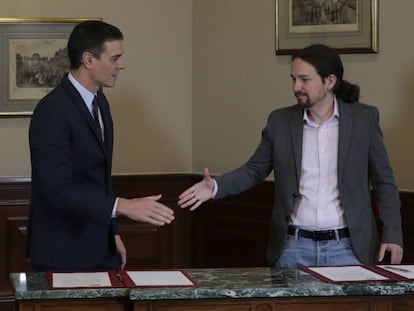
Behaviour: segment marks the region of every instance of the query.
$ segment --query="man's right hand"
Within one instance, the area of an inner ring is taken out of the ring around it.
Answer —
[[[146,222],[152,224],[161,226],[166,224],[170,224],[174,219],[174,214],[173,210],[158,201],[159,201],[162,195],[161,194],[152,196],[131,199],[119,198],[117,207],[116,211],[117,215],[124,216],[132,220]]]
[[[212,196],[214,189],[214,182],[209,173],[208,168],[204,168],[203,180],[195,184],[191,187],[186,190],[181,194],[179,196],[178,205],[182,208],[190,207],[190,211],[192,211],[199,207],[202,203],[212,198]]]

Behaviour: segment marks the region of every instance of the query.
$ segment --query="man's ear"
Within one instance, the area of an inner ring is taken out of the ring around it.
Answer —
[[[336,84],[337,80],[337,78],[334,74],[330,74],[329,76],[325,78],[325,81],[329,90],[332,90]]]
[[[86,68],[90,68],[92,64],[94,56],[93,55],[93,54],[87,51],[82,54],[82,63]]]

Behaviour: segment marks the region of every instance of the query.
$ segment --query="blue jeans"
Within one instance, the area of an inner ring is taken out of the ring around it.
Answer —
[[[357,265],[362,264],[355,255],[352,246],[351,240],[349,237],[320,241],[315,241],[312,239],[300,237],[292,235],[286,235],[285,244],[282,254],[278,261],[276,262],[275,267],[292,267],[296,268],[302,266],[327,266],[350,265]]]

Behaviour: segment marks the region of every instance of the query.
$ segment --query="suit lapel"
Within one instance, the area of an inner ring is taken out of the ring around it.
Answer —
[[[338,157],[338,185],[340,188],[341,177],[343,173],[346,161],[347,152],[350,146],[352,129],[354,120],[352,111],[349,106],[338,99],[339,118]],[[290,128],[295,166],[297,184],[299,185],[300,179],[302,159],[303,126],[303,109],[298,106],[293,106],[290,115]]]
[[[351,140],[351,136],[353,125],[354,120],[352,114],[352,112],[349,106],[338,99],[339,119],[339,126],[338,149],[338,164],[337,162],[338,170],[337,168],[338,174],[338,186],[340,186],[341,177],[343,173],[346,161],[347,151],[349,148]]]
[[[88,124],[90,129],[93,133],[99,145],[103,152],[107,155],[107,150],[102,140],[101,134],[97,128],[94,120],[84,101],[79,93],[66,76],[62,80],[63,87],[64,86],[73,99],[73,103],[80,112],[85,119]]]
[[[302,161],[302,152],[303,130],[303,109],[297,105],[292,107],[290,118],[290,128],[292,143],[293,152],[295,164],[296,177],[296,181],[299,188],[301,167]]]

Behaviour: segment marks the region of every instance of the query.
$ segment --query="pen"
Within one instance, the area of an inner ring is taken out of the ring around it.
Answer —
[[[405,269],[397,267],[391,266],[385,266],[385,268],[386,268],[397,271],[404,272],[412,272],[412,271]]]
[[[122,277],[120,270],[118,270],[117,272],[116,270],[116,275],[121,282],[123,282]]]

